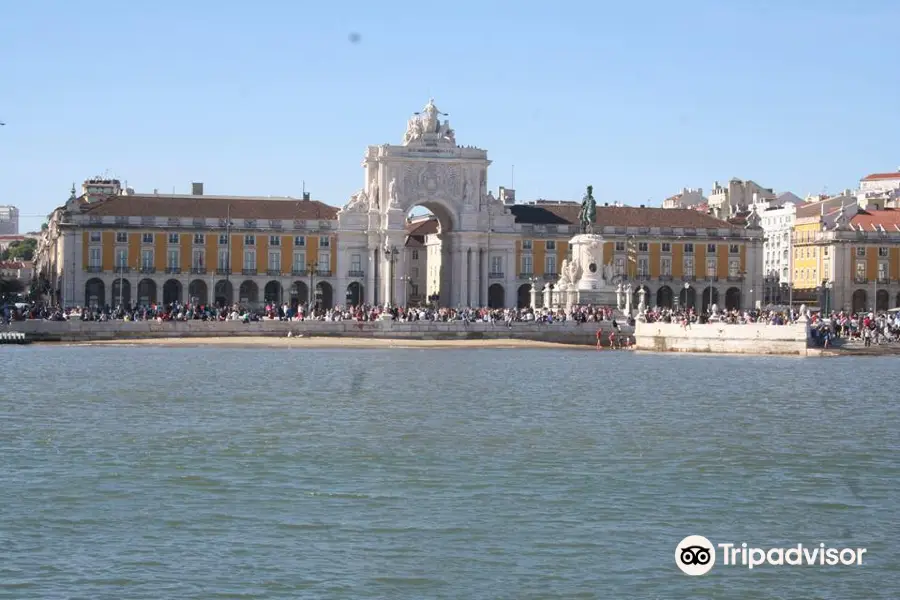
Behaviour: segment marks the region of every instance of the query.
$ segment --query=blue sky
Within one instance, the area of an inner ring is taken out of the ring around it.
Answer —
[[[513,164],[518,199],[579,199],[589,183],[600,201],[655,202],[688,186],[709,189],[713,181],[738,177],[802,195],[855,187],[860,176],[899,167],[896,24],[900,18],[900,2],[871,0],[866,3],[745,1],[619,2],[333,2],[124,2],[32,0],[5,4],[0,19],[0,122],[0,202],[18,205],[24,215],[44,215],[66,199],[71,182],[109,172],[140,191],[189,191],[190,181],[203,181],[207,193],[300,196],[303,180],[314,198],[339,206],[364,183],[360,162],[367,144],[400,143],[407,118],[433,96],[457,132],[457,142],[489,150],[489,187],[510,186]],[[42,217],[22,218],[22,229],[35,229]]]

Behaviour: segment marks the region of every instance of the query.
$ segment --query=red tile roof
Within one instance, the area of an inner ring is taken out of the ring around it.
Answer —
[[[892,209],[885,209],[881,210],[860,211],[850,220],[850,224],[856,229],[862,228],[865,231],[877,231],[879,225],[889,232],[896,232],[900,231],[900,210]]]
[[[731,228],[729,223],[697,210],[680,208],[672,209],[654,208],[598,206],[596,210],[595,223],[600,226],[629,227],[719,228]],[[568,204],[553,204],[535,205],[527,204],[510,206],[510,210],[515,216],[517,223],[545,224],[577,224],[580,206],[577,202]]]
[[[420,236],[424,237],[426,235],[438,233],[439,225],[437,218],[430,218],[428,219],[424,219],[420,221],[414,221],[407,225],[407,234],[411,236]]]
[[[868,175],[860,180],[862,181],[872,181],[883,180],[900,179],[900,171],[890,173],[877,173]]]
[[[300,220],[311,219],[332,220],[336,218],[338,208],[316,201],[311,200],[232,197],[144,195],[124,195],[110,197],[94,204],[82,207],[83,213],[100,216],[145,217],[216,218],[226,218],[230,212],[230,217],[236,219],[265,219]]]

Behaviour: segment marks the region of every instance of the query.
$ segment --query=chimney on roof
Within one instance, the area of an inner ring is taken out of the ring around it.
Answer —
[[[192,195],[197,196],[202,196],[204,192],[203,189],[203,182],[192,182]]]
[[[645,205],[646,204],[640,204],[640,208],[646,208]]]
[[[303,193],[302,197],[303,201],[309,201],[310,199],[310,193],[308,192],[303,192]]]

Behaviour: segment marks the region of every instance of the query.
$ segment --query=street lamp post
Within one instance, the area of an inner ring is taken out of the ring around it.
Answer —
[[[685,281],[684,283],[685,297],[685,310],[689,310],[690,308],[689,295],[690,286],[690,282]]]
[[[386,245],[384,249],[385,255],[389,262],[388,285],[387,305],[390,306],[393,304],[393,292],[394,270],[394,265],[397,259],[399,252],[396,246],[392,246]]]
[[[314,283],[314,279],[318,274],[317,263],[310,262],[307,266],[310,282],[309,290],[308,295],[308,308],[311,310],[314,305],[313,300],[315,290]]]

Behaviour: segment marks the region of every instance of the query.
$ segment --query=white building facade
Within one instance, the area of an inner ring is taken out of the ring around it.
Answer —
[[[19,211],[17,207],[9,205],[0,205],[0,235],[18,235],[19,231]]]

